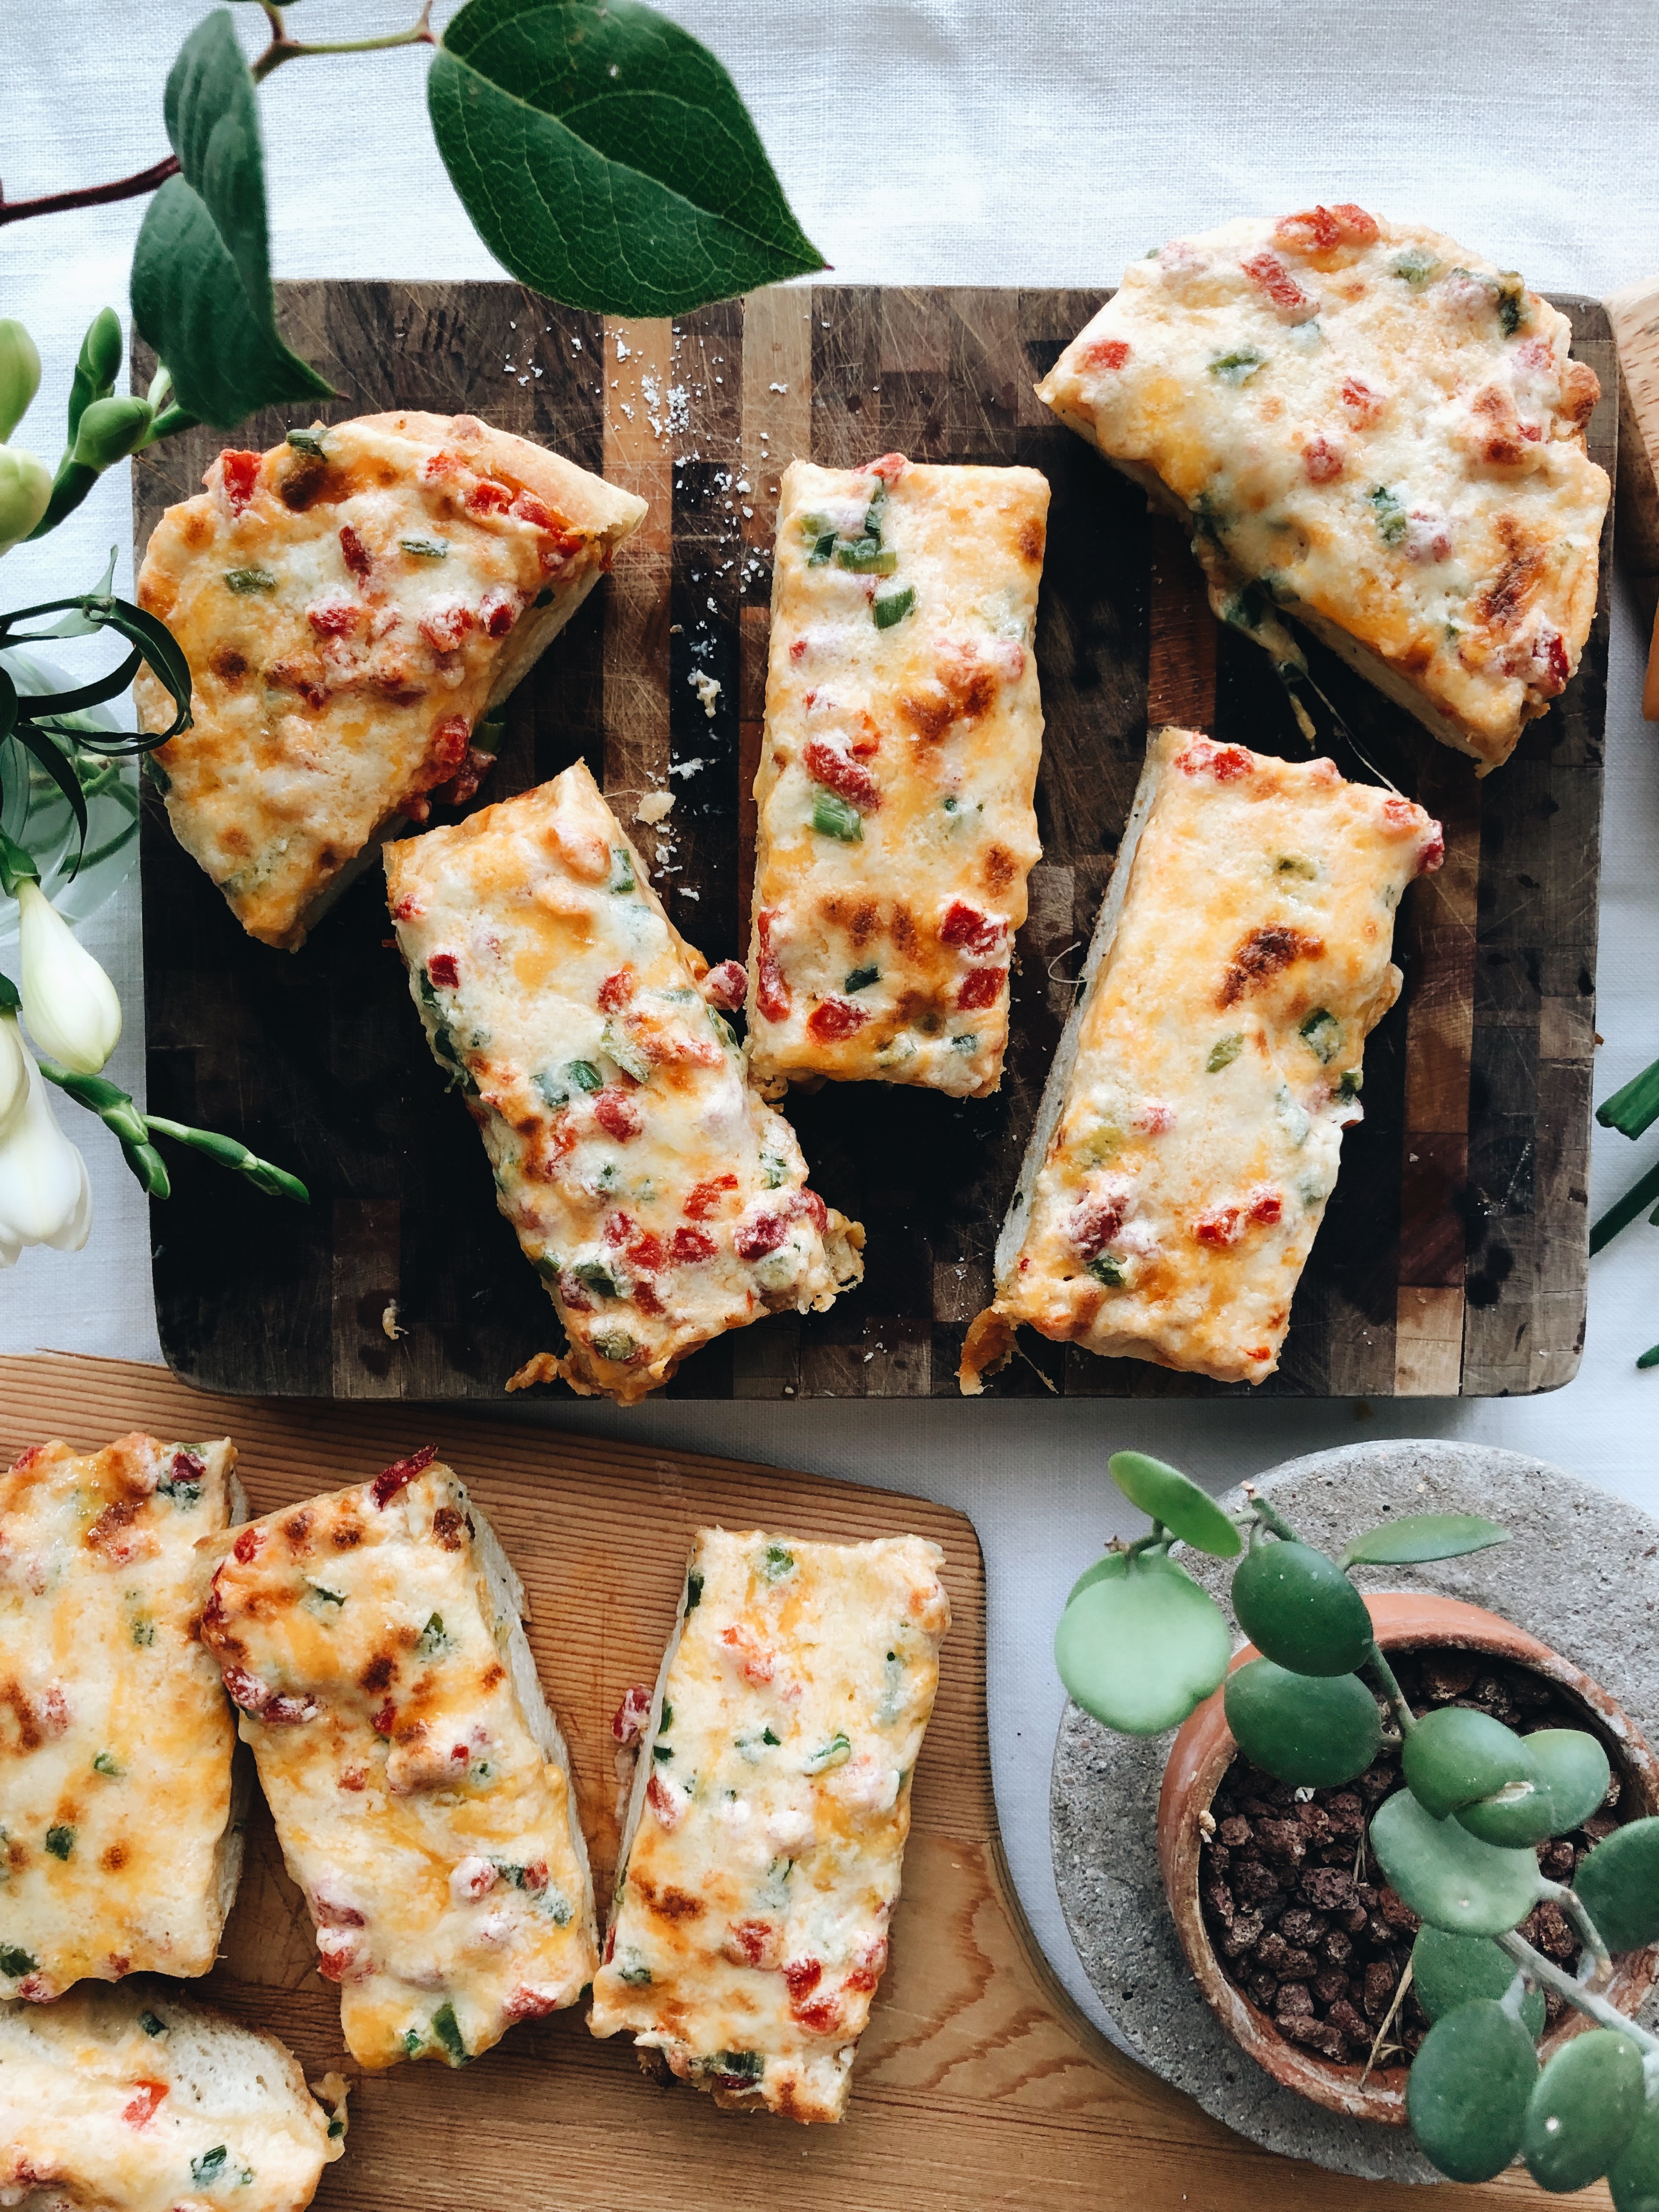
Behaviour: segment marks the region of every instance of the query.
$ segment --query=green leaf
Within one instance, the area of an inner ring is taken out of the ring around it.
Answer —
[[[1578,1869],[1572,1885],[1612,1953],[1637,1949],[1659,1941],[1659,1816],[1632,1822],[1616,1830],[1592,1850]]]
[[[1341,1554],[1340,1565],[1420,1563],[1457,1556],[1507,1541],[1510,1532],[1498,1524],[1474,1514],[1430,1514],[1408,1516],[1379,1526],[1351,1540]]]
[[[164,119],[182,173],[167,179],[149,205],[135,249],[130,286],[134,322],[172,374],[179,405],[202,422],[227,429],[258,408],[278,402],[334,397],[327,382],[289,349],[278,334],[270,276],[263,160],[253,82],[236,40],[228,9],[209,14],[185,41],[167,82]]]
[[[1173,1561],[1150,1567],[1139,1555],[1118,1554],[1120,1571],[1098,1575],[1066,1606],[1055,1635],[1055,1664],[1071,1697],[1106,1726],[1130,1735],[1152,1735],[1177,1725],[1222,1682],[1231,1651],[1226,1619],[1209,1597]]]
[[[1073,1585],[1066,1601],[1068,1605],[1086,1588],[1099,1581],[1122,1578],[1128,1571],[1127,1551],[1109,1552],[1086,1569]],[[1135,1554],[1137,1571],[1168,1571],[1190,1580],[1182,1568],[1164,1551],[1150,1550]]]
[[[1659,2100],[1650,2105],[1626,2145],[1608,2170],[1607,2177],[1615,2212],[1659,2212]]]
[[[1227,1721],[1239,1747],[1253,1763],[1277,1778],[1297,1786],[1335,1786],[1361,1773],[1372,1763],[1382,1741],[1382,1728],[1375,1699],[1358,1676],[1311,1677],[1293,1674],[1263,1656],[1236,1669],[1226,1678],[1225,1708]]]
[[[1208,1493],[1176,1469],[1152,1456],[1137,1451],[1121,1451],[1111,1455],[1107,1467],[1114,1482],[1131,1502],[1192,1547],[1216,1557],[1236,1557],[1243,1547],[1240,1533]]]
[[[1390,1884],[1419,1918],[1453,1934],[1493,1936],[1510,1930],[1524,1918],[1541,1893],[1541,1875],[1531,1850],[1503,1850],[1479,1841],[1454,1820],[1436,1820],[1407,1789],[1384,1800],[1371,1819],[1372,1849]]]
[[[1488,1714],[1460,1706],[1444,1706],[1425,1714],[1403,1743],[1402,1769],[1406,1783],[1434,1820],[1442,1821],[1462,1808],[1489,1797],[1512,1784],[1533,1779],[1532,1765],[1521,1737]]]
[[[1353,1674],[1371,1650],[1374,1630],[1364,1600],[1336,1565],[1323,1553],[1303,1543],[1275,1540],[1256,1543],[1234,1573],[1231,1600],[1240,1625],[1258,1650],[1279,1665],[1303,1676],[1324,1677]]]
[[[1418,1932],[1412,1953],[1413,1988],[1425,2015],[1432,2024],[1459,2008],[1478,1999],[1501,2001],[1512,1988],[1520,1969],[1491,1938],[1457,1936],[1427,1924]],[[1547,2023],[1547,2009],[1542,1990],[1529,1990],[1522,1999],[1521,2020],[1535,2042]]]
[[[693,38],[637,0],[470,0],[447,26],[428,81],[428,105],[436,141],[453,183],[484,242],[515,277],[565,305],[617,316],[665,317],[826,265],[796,222],[746,110],[724,68]]]
[[[1492,1999],[1480,1999],[1453,2010],[1431,2027],[1412,2066],[1407,2089],[1407,2116],[1420,2148],[1440,2172],[1457,2182],[1475,2183],[1491,2179],[1509,2166],[1523,2139],[1529,2103],[1539,2078],[1535,2051],[1525,2027]]]
[[[1594,1736],[1583,1730],[1559,1729],[1536,1731],[1520,1740],[1532,1770],[1531,1776],[1511,1787],[1460,1810],[1456,1816],[1462,1825],[1486,1842],[1508,1846],[1530,1845],[1576,1827],[1603,1802],[1610,1781],[1610,1765],[1604,1748]]]
[[[1573,2038],[1547,2062],[1532,2090],[1521,2148],[1528,2170],[1540,2186],[1554,2194],[1577,2191],[1603,2175],[1628,2144],[1643,2117],[1644,2087],[1642,2052],[1632,2039],[1613,2029],[1596,2028]]]

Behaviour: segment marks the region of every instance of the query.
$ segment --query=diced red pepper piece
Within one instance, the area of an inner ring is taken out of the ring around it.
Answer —
[[[626,1692],[611,1722],[611,1732],[616,1741],[626,1748],[636,1746],[642,1739],[653,1701],[653,1691],[646,1686],[634,1686]]]
[[[971,1011],[988,1008],[997,1002],[1008,971],[1001,967],[981,967],[969,970],[958,989],[956,1004],[958,1010]]]
[[[1304,470],[1310,482],[1319,485],[1332,482],[1341,475],[1345,464],[1345,456],[1340,445],[1321,434],[1316,434],[1307,441],[1303,452]]]
[[[617,1211],[608,1216],[603,1226],[602,1235],[605,1243],[615,1249],[623,1248],[635,1233],[636,1225],[631,1217],[624,1212]]]
[[[233,519],[240,518],[253,499],[263,457],[257,453],[228,449],[222,453],[222,474],[226,499]]]
[[[866,1011],[845,999],[832,996],[823,1000],[808,1016],[806,1030],[815,1041],[823,1043],[839,1041],[856,1032],[870,1018]]]
[[[788,1209],[792,1217],[811,1218],[821,1235],[828,1229],[828,1210],[821,1196],[809,1189],[803,1188],[793,1194]]]
[[[624,1142],[639,1133],[643,1125],[641,1111],[623,1089],[614,1085],[606,1087],[593,1096],[592,1111],[601,1127],[617,1142]]]
[[[750,1262],[761,1258],[781,1244],[787,1234],[787,1225],[780,1215],[763,1210],[739,1224],[734,1234],[734,1247],[739,1257]]]
[[[206,1463],[197,1455],[187,1450],[179,1450],[173,1455],[169,1469],[169,1479],[175,1484],[198,1485],[205,1479]]]
[[[538,496],[526,489],[521,489],[513,504],[512,514],[542,530],[551,531],[556,527],[556,520],[551,512]]]
[[[1226,1248],[1237,1243],[1243,1231],[1240,1209],[1235,1206],[1222,1208],[1199,1218],[1194,1224],[1194,1234],[1197,1241],[1212,1247]]]
[[[1308,293],[1275,254],[1264,250],[1239,264],[1245,276],[1263,293],[1280,319],[1292,323],[1305,320],[1318,313],[1318,301]]]
[[[718,1248],[714,1238],[700,1230],[683,1227],[676,1230],[670,1248],[670,1256],[674,1264],[694,1264],[714,1256]]]
[[[700,990],[707,1004],[727,1011],[735,1011],[743,1007],[747,994],[748,978],[745,968],[737,960],[727,960],[709,969],[702,979]]]
[[[1276,1189],[1264,1188],[1252,1194],[1249,1208],[1249,1218],[1256,1224],[1267,1225],[1278,1223],[1283,1215],[1283,1194]]]
[[[1385,399],[1358,379],[1352,376],[1345,379],[1340,393],[1342,403],[1360,427],[1369,426],[1378,419],[1386,404]]]
[[[1254,772],[1255,757],[1246,749],[1231,745],[1217,746],[1207,739],[1198,739],[1184,749],[1173,765],[1191,776],[1210,772],[1218,782],[1228,782]]]
[[[384,1510],[393,1498],[436,1459],[435,1445],[428,1444],[422,1447],[410,1455],[389,1466],[374,1479],[372,1488],[375,1505]]]
[[[1001,919],[986,915],[959,899],[951,904],[940,924],[939,934],[942,943],[974,953],[987,954],[997,948],[1006,927]]]
[[[478,623],[489,636],[498,640],[508,635],[517,621],[521,604],[520,595],[510,588],[495,586],[483,594],[478,610]]]
[[[308,623],[318,635],[329,637],[346,635],[362,627],[367,617],[367,611],[360,603],[339,592],[315,601],[307,610]]]
[[[239,1532],[233,1547],[234,1556],[240,1564],[248,1564],[252,1560],[263,1540],[263,1533],[256,1526],[250,1526]]]
[[[456,955],[447,952],[438,952],[432,955],[426,963],[428,978],[434,986],[454,988],[459,986],[459,969]]]
[[[640,1268],[653,1272],[660,1268],[665,1263],[665,1253],[662,1240],[655,1232],[645,1231],[627,1246],[627,1258]]]
[[[726,1173],[697,1182],[688,1194],[683,1204],[683,1211],[689,1219],[705,1220],[720,1207],[724,1194],[738,1188],[738,1179],[734,1174]]]
[[[458,599],[450,599],[428,608],[416,624],[420,635],[435,653],[446,654],[456,652],[476,625],[472,611]]]
[[[490,478],[481,478],[469,494],[466,504],[472,512],[481,514],[503,511],[512,507],[514,495],[509,488]]]
[[[349,573],[360,580],[366,580],[369,574],[372,564],[370,555],[353,526],[347,522],[341,526],[338,533],[343,562]]]
[[[792,994],[780,962],[771,946],[771,929],[776,916],[763,909],[757,916],[758,953],[757,986],[757,1003],[759,1012],[767,1019],[779,1023],[788,1018],[792,1006]]]
[[[881,792],[872,773],[823,738],[809,740],[803,751],[803,763],[810,776],[853,805],[867,812],[878,810],[881,803]]]
[[[468,757],[471,727],[465,716],[453,715],[444,718],[435,726],[428,744],[423,775],[432,781],[444,781],[453,774]]]
[[[896,482],[908,465],[907,457],[899,453],[889,453],[870,464],[866,472],[878,476],[890,486]]]
[[[793,2005],[799,2003],[812,1994],[821,1981],[823,1971],[823,1961],[813,1958],[788,1961],[781,1970]]]
[[[653,1284],[647,1276],[641,1275],[633,1283],[631,1296],[633,1303],[640,1311],[652,1317],[661,1317],[666,1310]]]
[[[1081,359],[1085,368],[1121,370],[1130,358],[1131,348],[1122,340],[1112,337],[1094,340],[1085,349]]]
[[[146,2124],[161,2101],[168,2094],[168,2084],[154,2080],[140,2078],[134,2084],[135,2094],[125,2107],[121,2115],[123,2121],[135,2128],[141,2128]]]
[[[600,984],[597,996],[597,1004],[599,1010],[610,1013],[620,1012],[635,994],[635,979],[630,969],[625,967],[606,976]]]

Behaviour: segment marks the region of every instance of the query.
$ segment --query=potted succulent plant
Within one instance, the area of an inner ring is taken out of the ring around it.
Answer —
[[[1167,1765],[1159,1815],[1160,1864],[1184,1948],[1207,2000],[1246,2049],[1282,2081],[1340,2112],[1409,2123],[1427,2159],[1454,2180],[1485,2181],[1521,2156],[1541,2187],[1566,2193],[1607,2176],[1617,2212],[1659,2212],[1659,2040],[1629,2017],[1653,1983],[1659,1931],[1659,1766],[1607,1695],[1559,1656],[1495,1616],[1445,1599],[1361,1596],[1347,1569],[1445,1559],[1505,1540],[1505,1530],[1474,1515],[1428,1514],[1395,1520],[1352,1540],[1337,1560],[1306,1544],[1268,1501],[1252,1494],[1237,1519],[1176,1469],[1135,1452],[1110,1461],[1118,1487],[1153,1521],[1150,1534],[1107,1553],[1074,1585],[1056,1632],[1056,1664],[1073,1698],[1108,1728],[1134,1735],[1180,1728]],[[1257,1995],[1278,1970],[1301,1999],[1273,2020],[1218,1952],[1262,1950],[1249,1895],[1229,1899],[1219,1946],[1201,1891],[1206,1858],[1264,1889],[1282,1885],[1282,1863],[1315,1842],[1322,1889],[1305,1876],[1258,1973]],[[1359,2010],[1316,2021],[1309,1988],[1344,1984],[1367,1927],[1412,1948],[1383,2018],[1364,2021],[1365,2062],[1346,2047]],[[1171,1554],[1175,1544],[1233,1560],[1232,1607],[1251,1644],[1235,1657],[1226,1616]],[[1419,2025],[1398,2044],[1410,2071],[1376,2066],[1409,1988]]]

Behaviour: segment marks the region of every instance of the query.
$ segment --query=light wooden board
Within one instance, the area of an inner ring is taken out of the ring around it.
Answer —
[[[1098,291],[817,289],[763,293],[669,323],[616,325],[552,307],[513,286],[308,283],[280,287],[290,331],[341,391],[335,417],[392,404],[471,410],[632,486],[652,503],[641,535],[510,703],[507,746],[480,804],[532,785],[585,756],[625,822],[652,782],[671,780],[677,805],[661,833],[637,830],[675,923],[714,961],[744,952],[778,471],[797,453],[844,465],[896,447],[922,460],[1031,464],[1054,487],[1036,645],[1047,726],[1036,805],[1043,851],[1017,950],[1007,1073],[997,1097],[959,1103],[902,1086],[833,1085],[787,1100],[817,1189],[869,1229],[865,1283],[823,1316],[774,1316],[689,1359],[668,1394],[695,1398],[954,1395],[962,1337],[990,1293],[992,1251],[1136,782],[1148,720],[1180,720],[1265,751],[1307,757],[1266,656],[1212,621],[1179,537],[1149,522],[1144,499],[1037,403],[1031,387],[1105,295]],[[1445,822],[1447,864],[1407,899],[1397,941],[1407,995],[1367,1045],[1364,1124],[1345,1137],[1342,1173],[1297,1297],[1274,1395],[1519,1395],[1568,1381],[1580,1356],[1587,1267],[1587,1171],[1607,632],[1605,596],[1578,675],[1489,780],[1316,645],[1310,660],[1346,724],[1320,733],[1346,775],[1389,778]],[[149,1098],[158,1111],[227,1127],[305,1176],[317,1195],[307,1212],[270,1204],[194,1158],[176,1163],[173,1199],[153,1210],[158,1324],[169,1363],[204,1387],[322,1396],[487,1399],[555,1333],[547,1299],[498,1213],[483,1147],[430,1063],[389,938],[379,869],[353,888],[297,957],[251,941],[149,802],[143,836]],[[1132,1360],[1105,1360],[1027,1333],[994,1395],[1212,1396],[1250,1392]],[[204,429],[153,447],[137,466],[139,545],[162,505],[191,494],[223,440]],[[1613,466],[1618,378],[1606,316],[1594,301],[1562,300],[1605,392],[1589,442]],[[250,445],[275,443],[290,419],[273,411],[237,434]],[[721,685],[711,719],[689,680],[698,671]],[[406,1336],[389,1342],[380,1316],[395,1297]]]
[[[958,1512],[918,1499],[743,1462],[645,1450],[421,1409],[313,1408],[203,1397],[157,1369],[73,1356],[0,1359],[0,1463],[54,1436],[88,1449],[137,1427],[179,1442],[229,1433],[257,1514],[368,1474],[425,1441],[459,1469],[489,1515],[527,1588],[537,1665],[567,1733],[599,1895],[607,1893],[618,1840],[611,1714],[630,1684],[651,1680],[673,1617],[691,1532],[704,1522],[840,1540],[915,1531],[942,1544],[953,1614],[935,1713],[919,1765],[892,1960],[856,2063],[851,2116],[838,2128],[803,2129],[768,2117],[724,2114],[689,2087],[662,2088],[641,2075],[625,2039],[594,2042],[576,2013],[521,2027],[465,2071],[412,2063],[357,2080],[346,2158],[326,2172],[316,2203],[325,2212],[776,2212],[793,2201],[823,2212],[1040,2212],[1096,2206],[1132,2212],[1330,2212],[1332,2178],[1249,2147],[1104,2043],[1077,2013],[1036,1952],[1011,1886],[998,1834],[985,1719],[985,1571],[972,1525]],[[313,2078],[331,2065],[356,2077],[339,2039],[337,1992],[317,1976],[308,1916],[284,1873],[262,1802],[220,1965],[196,1990],[240,2018],[284,2037]],[[1419,2191],[1344,2182],[1344,2204],[1425,2212]],[[1522,2178],[1457,2197],[1491,2209],[1540,2198]],[[1047,1623],[1030,1624],[1032,1663],[1046,1663]]]

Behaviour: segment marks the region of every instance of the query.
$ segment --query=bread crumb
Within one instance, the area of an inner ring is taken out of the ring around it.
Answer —
[[[688,684],[696,691],[708,719],[714,720],[716,705],[723,689],[721,682],[702,670],[693,670],[688,676]],[[712,608],[715,603],[711,599],[708,604]]]
[[[400,1325],[398,1301],[392,1299],[386,1304],[380,1318],[380,1324],[383,1333],[388,1340],[395,1341],[409,1333]]]
[[[645,793],[637,805],[633,817],[635,822],[648,825],[653,825],[662,821],[672,810],[675,803],[675,794],[666,789],[656,789]]]

